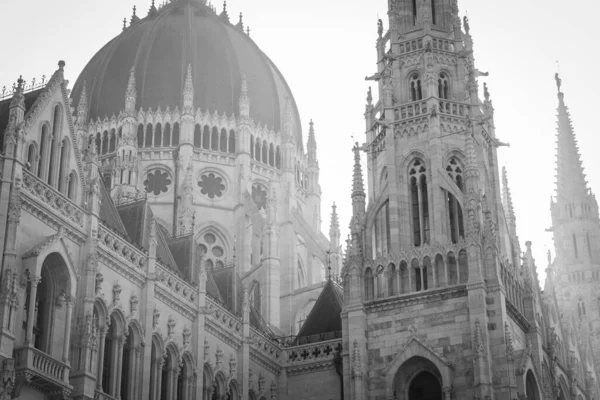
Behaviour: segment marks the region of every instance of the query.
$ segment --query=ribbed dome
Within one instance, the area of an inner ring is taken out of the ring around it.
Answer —
[[[192,65],[195,93],[194,106],[206,111],[239,115],[238,100],[240,95],[242,75],[246,76],[251,104],[250,111],[252,119],[277,131],[281,131],[287,97],[292,103],[297,144],[302,148],[302,138],[299,114],[290,89],[278,69],[240,27],[233,25],[197,0],[175,0],[158,11],[152,9],[146,18],[135,21],[118,36],[105,45],[89,62],[77,80],[73,88],[74,105],[78,104],[84,81],[87,85],[90,118],[116,116],[125,106],[125,94],[130,69],[134,66],[137,89],[137,108],[152,109],[182,106],[182,93],[188,64]]]

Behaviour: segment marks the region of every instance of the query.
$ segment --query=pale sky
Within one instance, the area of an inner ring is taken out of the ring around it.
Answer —
[[[550,197],[554,192],[556,107],[557,103],[554,76],[559,61],[566,102],[570,109],[588,181],[594,192],[600,192],[600,156],[594,154],[600,147],[596,117],[600,112],[596,94],[600,94],[600,59],[593,33],[600,9],[598,0],[580,0],[569,2],[554,0],[459,0],[460,15],[468,15],[474,40],[476,65],[481,71],[490,71],[490,76],[479,81],[488,83],[495,109],[496,132],[499,139],[511,143],[511,148],[499,148],[500,163],[507,166],[517,217],[517,226],[523,249],[525,241],[532,240],[542,285],[548,247],[554,252],[550,234],[544,231],[550,226]],[[302,118],[305,141],[309,120],[314,119],[321,171],[323,231],[328,235],[331,204],[336,202],[345,239],[351,211],[352,142],[365,142],[364,108],[367,86],[364,77],[375,72],[376,64],[375,41],[378,15],[387,29],[387,0],[251,0],[228,0],[230,18],[236,22],[240,11],[244,13],[244,23],[251,27],[251,37],[279,68],[293,91]],[[137,5],[139,16],[144,18],[152,0],[30,0],[26,2],[4,0],[0,3],[2,50],[0,65],[0,86],[10,87],[21,73],[27,81],[54,73],[58,60],[66,60],[65,73],[72,85],[87,62],[104,44],[120,33],[124,16],[130,19],[133,5]]]

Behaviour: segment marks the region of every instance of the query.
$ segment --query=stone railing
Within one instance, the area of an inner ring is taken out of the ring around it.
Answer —
[[[402,54],[421,49],[423,49],[423,39],[421,38],[422,39],[417,39],[404,42],[399,44],[400,55],[401,54]]]
[[[26,170],[23,170],[23,183],[22,187],[25,191],[65,217],[82,228],[85,211],[62,194],[42,181]]]
[[[132,267],[136,270],[140,272],[144,271],[146,264],[146,260],[147,256],[138,249],[119,236],[102,225],[99,225],[98,234],[98,242],[103,248],[107,250],[118,258],[126,262],[126,264]]]
[[[169,269],[157,260],[156,263],[157,280],[166,286],[172,294],[181,299],[191,303],[195,303],[197,296],[197,289],[192,286],[181,278],[172,273]]]
[[[310,344],[287,348],[285,351],[287,356],[287,364],[293,364],[320,361],[329,359],[333,360],[336,352],[341,352],[342,348],[342,343],[341,339],[336,339],[328,341]]]
[[[236,316],[227,310],[216,302],[211,298],[207,296],[206,299],[206,304],[207,314],[210,319],[227,331],[233,334],[233,335],[241,337],[242,333],[242,323],[241,318]]]
[[[64,383],[68,383],[69,379],[69,367],[53,358],[41,351],[32,347],[23,347],[14,350],[16,362],[15,369],[18,370],[28,370],[40,376]]]
[[[269,359],[279,362],[279,357],[281,353],[280,347],[278,343],[272,339],[268,337],[261,332],[251,327],[250,332],[251,340],[251,344],[252,348],[261,353]]]
[[[444,100],[439,100],[439,111],[441,114],[445,114],[457,116],[462,117],[468,117],[470,112],[470,106],[466,104],[460,103]]]
[[[396,121],[403,120],[426,114],[428,113],[428,109],[426,101],[418,101],[416,102],[410,103],[397,108],[394,111],[394,118]]]

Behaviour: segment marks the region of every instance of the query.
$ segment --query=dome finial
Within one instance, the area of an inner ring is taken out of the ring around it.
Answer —
[[[223,10],[220,15],[220,19],[221,18],[226,21],[229,22],[229,18],[227,10],[227,3],[228,2],[224,1],[223,6]]]
[[[239,20],[239,21],[237,25],[235,25],[243,31],[244,30],[243,19],[243,15],[240,11]]]
[[[127,21],[125,17],[123,20],[123,31],[126,30],[126,21]]]

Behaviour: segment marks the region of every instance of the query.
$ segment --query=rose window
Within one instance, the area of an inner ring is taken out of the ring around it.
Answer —
[[[222,178],[211,172],[212,173],[203,174],[198,184],[201,189],[201,193],[207,196],[211,199],[222,196],[225,189],[225,185]]]
[[[168,191],[172,181],[168,172],[158,169],[148,173],[147,178],[144,182],[145,189],[147,193],[151,193],[157,196]]]

